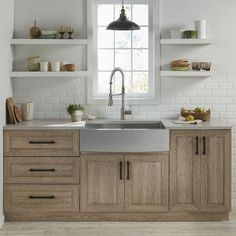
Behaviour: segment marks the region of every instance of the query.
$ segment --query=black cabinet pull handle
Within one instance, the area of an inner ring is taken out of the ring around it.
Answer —
[[[122,166],[123,168],[123,163],[124,162],[120,161],[120,180],[122,180],[123,173]]]
[[[30,172],[55,172],[55,169],[29,169]]]
[[[29,141],[29,144],[55,144],[55,141]]]
[[[196,137],[196,155],[199,155],[199,139],[200,138]]]
[[[128,160],[127,165],[127,180],[130,180],[130,162]]]
[[[29,199],[55,199],[55,196],[29,196]]]
[[[204,135],[203,140],[203,155],[206,155],[206,137]]]

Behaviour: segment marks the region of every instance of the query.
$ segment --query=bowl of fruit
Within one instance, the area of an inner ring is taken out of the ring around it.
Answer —
[[[185,118],[187,122],[188,121],[199,120],[205,121],[209,121],[211,116],[211,112],[210,109],[206,110],[205,108],[197,107],[194,109],[190,109],[182,108],[181,111],[181,116]]]

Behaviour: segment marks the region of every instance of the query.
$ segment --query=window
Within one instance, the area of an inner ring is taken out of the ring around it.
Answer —
[[[111,22],[119,18],[121,7],[121,0],[96,0],[94,12],[94,39],[95,69],[93,81],[93,98],[98,99],[108,98],[109,88],[110,74],[115,67],[119,67],[124,70],[125,78],[125,83],[126,97],[132,99],[153,99],[155,95],[155,87],[153,63],[154,54],[153,37],[154,39],[153,20],[153,9],[152,0],[125,0],[125,8],[127,17],[139,25],[141,29],[137,31],[114,31],[106,30],[107,25]],[[113,81],[113,89],[114,93],[120,93],[121,89],[121,75],[117,72]]]

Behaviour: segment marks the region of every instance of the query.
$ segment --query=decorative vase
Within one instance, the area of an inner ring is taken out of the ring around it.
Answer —
[[[78,122],[82,121],[83,116],[83,112],[79,110],[78,110],[74,112],[75,113],[71,115],[71,121],[74,122]]]
[[[39,71],[40,69],[40,58],[39,56],[35,56],[33,57],[28,57],[27,60],[27,67],[29,71]]]
[[[38,39],[40,37],[41,33],[41,30],[38,26],[37,28],[37,23],[35,19],[34,24],[34,25],[30,30],[30,35],[32,39]]]

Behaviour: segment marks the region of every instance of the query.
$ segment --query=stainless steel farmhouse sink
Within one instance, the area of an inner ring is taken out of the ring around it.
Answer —
[[[160,152],[169,151],[169,130],[165,129],[164,125],[160,122],[151,122],[117,121],[110,122],[104,121],[105,122],[88,123],[85,129],[80,130],[80,146],[82,152],[126,152],[124,153],[133,152]]]
[[[99,123],[93,124],[95,123],[89,124],[88,124],[85,126],[89,129],[163,129],[164,127],[162,123],[161,122],[158,122],[154,123]]]

